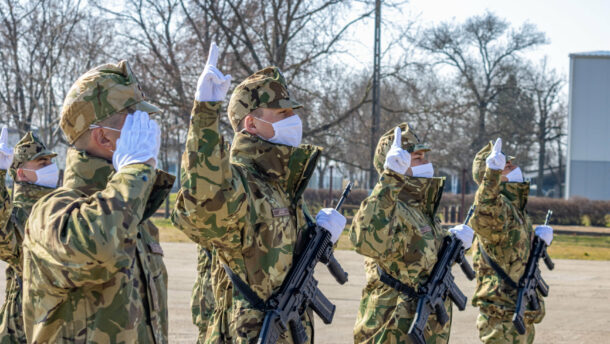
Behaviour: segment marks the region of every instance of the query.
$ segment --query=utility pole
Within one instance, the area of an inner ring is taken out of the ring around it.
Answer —
[[[380,116],[380,34],[381,12],[381,0],[376,0],[375,5],[375,22],[374,45],[374,60],[373,83],[372,121],[371,129],[370,160],[369,187],[372,189],[376,183],[377,179],[377,175],[374,163],[374,157],[378,139]]]

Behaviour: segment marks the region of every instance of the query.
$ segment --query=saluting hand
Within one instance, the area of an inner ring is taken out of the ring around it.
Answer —
[[[8,144],[8,132],[7,127],[3,127],[0,136],[0,170],[7,170],[10,166],[12,162],[14,154],[14,148]]]
[[[389,169],[400,174],[405,174],[407,170],[410,166],[411,161],[411,157],[410,153],[403,149],[401,145],[402,133],[400,127],[396,127],[394,134],[394,141],[390,149],[387,154],[385,159],[384,168]]]
[[[506,163],[506,158],[502,151],[502,142],[501,138],[498,138],[495,143],[490,154],[486,160],[487,167],[493,170],[504,170]]]
[[[197,90],[195,95],[195,99],[200,102],[209,101],[221,101],[225,98],[231,83],[231,75],[223,75],[216,67],[218,59],[218,46],[213,42],[210,47],[209,55],[204,69],[198,80]]]

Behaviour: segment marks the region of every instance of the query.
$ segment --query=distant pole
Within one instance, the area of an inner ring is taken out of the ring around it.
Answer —
[[[331,165],[329,166],[330,170],[330,175],[329,188],[328,203],[328,207],[331,207],[332,205],[333,198],[332,194],[333,186],[333,171],[334,165]]]
[[[374,62],[373,85],[372,121],[371,129],[370,158],[369,188],[373,188],[377,179],[377,175],[373,161],[378,138],[379,125],[380,119],[380,38],[381,6],[381,0],[376,0],[375,5],[375,21]]]
[[[466,172],[467,172],[466,168],[462,168],[461,188],[461,208],[459,212],[459,221],[457,221],[461,223],[464,219],[465,211],[465,203],[466,183]]]

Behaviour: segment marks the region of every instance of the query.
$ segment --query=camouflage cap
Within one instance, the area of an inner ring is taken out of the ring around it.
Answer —
[[[375,153],[374,161],[374,165],[379,174],[383,173],[386,155],[392,145],[394,138],[394,133],[395,127],[393,127],[383,134],[378,142]],[[402,134],[402,139],[401,143],[403,148],[404,149],[411,153],[417,151],[431,151],[428,145],[421,142],[415,134],[413,130],[405,121],[397,126],[401,128]]]
[[[27,132],[24,136],[17,144],[14,148],[14,156],[13,161],[11,165],[11,170],[16,170],[22,166],[25,162],[34,160],[38,158],[47,156],[52,157],[58,156],[57,154],[47,149],[43,142],[32,132]]]
[[[267,67],[251,75],[238,85],[233,92],[228,107],[228,113],[229,119],[234,130],[237,131],[239,123],[250,113],[258,108],[270,108],[274,109],[283,108],[290,108],[295,109],[304,107],[302,105],[290,97],[284,77],[278,67]]]
[[[490,141],[487,145],[482,148],[475,156],[472,167],[473,180],[479,185],[480,185],[483,179],[485,171],[487,167],[486,160],[490,154],[492,150],[493,146],[493,142]]]
[[[80,136],[88,130],[90,125],[101,121],[130,107],[135,110],[139,110],[149,113],[156,113],[161,112],[158,108],[144,101],[145,97],[137,80],[127,62],[123,60],[116,64],[106,64],[95,67],[79,77],[70,89],[63,103],[60,125],[70,144],[74,143]]]

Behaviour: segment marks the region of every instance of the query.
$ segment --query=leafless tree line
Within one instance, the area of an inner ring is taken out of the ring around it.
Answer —
[[[373,0],[271,0],[265,3],[252,0],[128,0],[119,2],[64,0],[0,0],[0,123],[12,126],[22,133],[36,127],[50,147],[65,143],[57,128],[62,101],[71,84],[83,72],[98,64],[126,59],[130,61],[149,98],[164,111],[157,117],[163,129],[161,162],[167,167],[177,162],[184,142],[197,77],[203,68],[210,43],[214,41],[222,48],[219,68],[232,76],[235,84],[255,71],[269,65],[279,66],[286,76],[293,94],[307,106],[303,111],[305,141],[325,147],[317,172],[321,183],[331,162],[364,187],[370,167],[371,83],[372,67],[358,69],[344,64],[361,30],[372,30]],[[487,141],[496,137],[506,138],[508,149],[527,170],[549,170],[561,180],[566,128],[565,80],[543,61],[534,63],[524,58],[524,54],[547,42],[545,35],[529,24],[516,28],[492,13],[483,13],[462,23],[450,22],[431,27],[421,27],[414,20],[384,26],[385,51],[394,58],[382,58],[381,127],[384,132],[403,120],[415,127],[419,137],[431,143],[436,167],[450,173],[469,167],[473,154]],[[384,6],[398,12],[405,4],[386,1]],[[226,120],[221,130],[230,137],[230,128]]]

